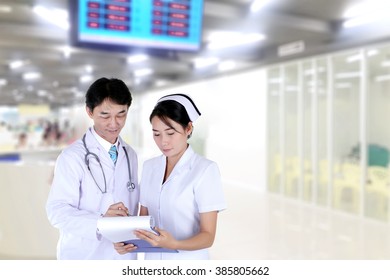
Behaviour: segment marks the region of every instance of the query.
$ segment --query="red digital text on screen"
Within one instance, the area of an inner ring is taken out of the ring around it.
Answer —
[[[87,27],[92,29],[96,29],[100,28],[100,24],[97,22],[93,22],[89,21],[88,23],[87,21]]]
[[[164,23],[165,22],[161,20],[157,20],[156,19],[152,20],[153,25],[163,25]]]
[[[168,15],[170,18],[179,19],[189,19],[189,15],[188,14],[180,13],[168,13]]]
[[[99,9],[100,7],[100,3],[96,2],[89,1],[87,4],[87,7],[90,8],[95,9]]]
[[[107,4],[106,6],[105,4],[105,9],[109,11],[124,12],[128,13],[130,10],[130,8],[126,6],[115,5]]]
[[[108,30],[123,31],[130,31],[130,26],[127,25],[113,24],[108,23],[104,25],[104,28]]]
[[[151,31],[152,34],[157,35],[163,35],[164,33],[165,32],[161,29],[157,28],[153,28]]]
[[[189,10],[190,8],[190,6],[185,4],[174,3],[170,3],[169,5],[169,9],[170,8],[178,10]]]
[[[188,32],[180,31],[169,30],[167,34],[170,36],[177,37],[188,37]]]
[[[105,17],[105,19],[115,21],[125,22],[129,22],[130,17],[128,16],[119,15],[113,14],[106,14]]]
[[[153,10],[152,13],[154,16],[163,16],[163,12],[158,10]]]
[[[153,1],[153,6],[163,7],[164,6],[164,2],[160,1]]]
[[[183,28],[188,28],[189,24],[185,22],[169,21],[168,24],[170,27]]]
[[[97,19],[95,18],[100,18],[100,14],[95,12],[88,12],[88,18],[92,18]]]

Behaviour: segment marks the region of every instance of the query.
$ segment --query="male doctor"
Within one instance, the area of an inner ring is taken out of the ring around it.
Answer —
[[[57,259],[136,259],[136,254],[119,255],[116,251],[112,243],[100,235],[97,226],[98,219],[102,216],[125,216],[138,214],[139,189],[138,182],[138,162],[136,153],[119,135],[125,124],[132,97],[128,88],[124,82],[115,78],[109,79],[104,77],[95,81],[86,92],[86,112],[93,121],[93,126],[87,130],[83,137],[64,149],[57,159],[51,188],[46,205],[46,210],[50,223],[61,231],[57,248]]]

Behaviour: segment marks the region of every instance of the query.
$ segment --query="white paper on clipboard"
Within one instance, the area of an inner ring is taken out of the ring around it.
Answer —
[[[106,238],[113,242],[121,242],[137,238],[133,232],[134,230],[139,229],[147,230],[155,234],[157,233],[153,229],[154,225],[154,221],[152,216],[121,216],[117,217],[103,217],[99,218],[97,225],[98,230],[101,235]]]

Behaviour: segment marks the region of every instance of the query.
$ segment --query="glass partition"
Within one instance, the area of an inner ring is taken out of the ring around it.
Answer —
[[[268,68],[268,168],[269,190],[290,197],[377,220],[390,222],[390,131],[387,124],[390,116],[390,46],[373,46],[290,62]]]
[[[333,99],[333,155],[333,206],[338,209],[354,213],[359,213],[359,208],[361,196],[361,188],[360,151],[359,133],[360,117],[360,85],[362,73],[360,66],[361,53],[357,51],[345,53],[332,56],[333,71],[333,90],[334,94]]]
[[[303,199],[307,201],[312,201],[313,193],[314,182],[313,165],[313,119],[314,115],[313,100],[315,84],[315,79],[314,60],[307,60],[302,63],[303,84],[302,87],[302,132],[303,134],[302,141],[303,175]]]
[[[300,89],[298,83],[299,72],[297,63],[289,64],[284,67],[284,81],[283,85],[285,114],[284,118],[285,128],[284,142],[285,158],[285,187],[284,192],[286,196],[293,197],[298,197],[301,187],[300,188],[301,172],[301,160],[298,151],[298,133],[299,129],[298,122],[299,117],[298,106],[298,93]]]
[[[267,153],[268,171],[267,177],[268,185],[268,191],[280,193],[281,191],[283,176],[282,171],[284,170],[281,146],[281,133],[282,129],[281,125],[281,88],[280,67],[275,67],[267,70],[268,89],[267,124],[267,133],[268,155]]]
[[[364,214],[368,217],[389,222],[389,199],[390,195],[389,168],[390,133],[388,121],[390,120],[390,46],[378,48],[367,48],[366,53],[367,63],[369,71],[367,90],[369,94],[367,102],[367,163],[367,181],[365,185],[365,204]]]
[[[327,67],[327,57],[322,57],[316,60],[316,77],[315,90],[317,101],[317,121],[315,127],[316,127],[317,137],[316,142],[317,144],[316,149],[317,157],[315,169],[317,182],[315,190],[315,201],[321,205],[328,205],[328,197],[330,193],[331,180],[331,176],[329,176],[330,157],[329,156],[330,149],[329,144],[329,123],[330,119],[329,100],[330,91],[328,89],[328,82],[329,75]]]

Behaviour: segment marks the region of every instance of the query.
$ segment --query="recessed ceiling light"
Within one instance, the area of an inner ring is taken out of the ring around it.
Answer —
[[[93,71],[93,66],[89,65],[87,65],[86,64],[85,69],[87,73],[92,73]]]
[[[10,69],[16,69],[21,67],[26,64],[25,63],[23,60],[13,60],[15,61],[11,61],[9,64]]]
[[[93,80],[93,76],[88,74],[89,75],[82,75],[79,80],[81,83],[85,83],[89,82]]]
[[[253,0],[252,5],[251,3],[250,9],[252,12],[256,12],[262,9],[268,4],[269,4],[270,0]]]
[[[346,10],[343,16],[346,20],[342,23],[344,28],[350,28],[367,24],[388,18],[388,12],[387,12],[390,7],[389,1],[376,0],[378,1],[368,1],[352,6]]]
[[[220,60],[219,58],[215,57],[203,57],[199,58],[195,58],[193,61],[194,67],[198,69],[208,67],[217,64]]]
[[[55,8],[50,9],[43,6],[37,5],[38,6],[34,6],[33,11],[47,21],[63,29],[68,30],[69,28],[68,13],[66,10]]]
[[[148,68],[142,68],[144,69],[139,69],[134,71],[134,75],[137,77],[141,77],[146,76],[153,74],[154,71],[152,69]]]
[[[49,93],[45,90],[38,90],[37,93],[38,96],[43,97],[47,96],[48,94]]]
[[[378,54],[379,53],[378,49],[371,49],[367,51],[367,55],[370,56],[374,56]]]
[[[66,47],[63,47],[62,51],[65,58],[69,58],[71,54],[71,52],[72,52],[70,47],[68,46],[64,46]]]
[[[227,71],[232,70],[236,67],[236,63],[234,61],[230,60],[222,62],[218,65],[218,70],[221,71]]]
[[[41,78],[41,73],[37,72],[27,72],[22,75],[22,76],[24,80],[35,80]]]
[[[4,86],[8,84],[8,81],[5,79],[0,79],[0,86]]]
[[[128,57],[127,59],[127,63],[132,64],[142,62],[148,60],[149,57],[147,55],[143,54],[136,54],[138,55],[133,55]]]
[[[165,86],[169,84],[169,81],[164,79],[165,80],[161,79],[157,79],[155,82],[155,84],[157,87],[161,87]]]

